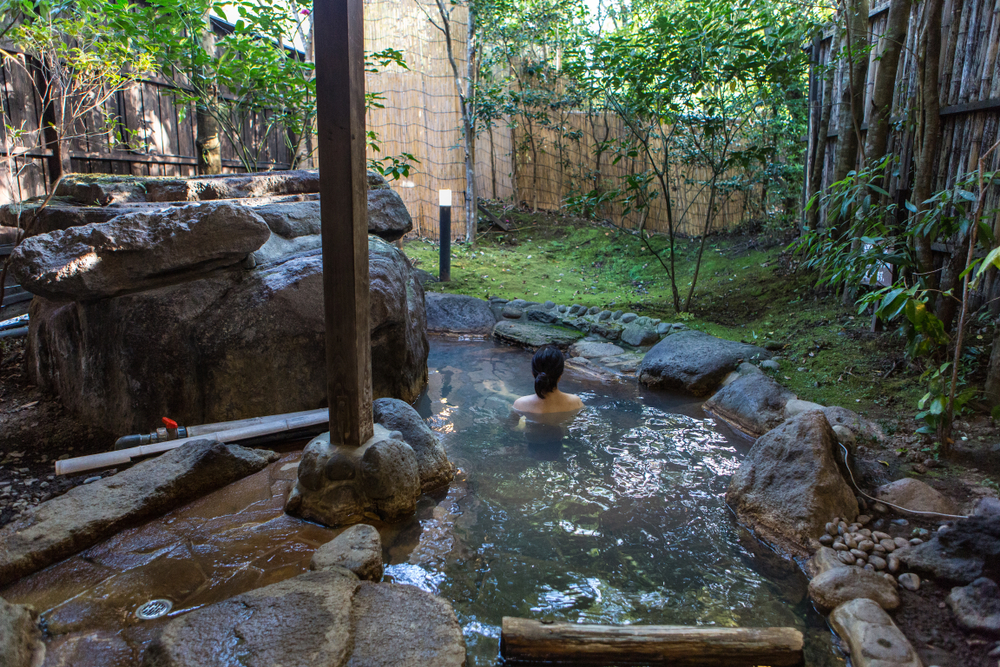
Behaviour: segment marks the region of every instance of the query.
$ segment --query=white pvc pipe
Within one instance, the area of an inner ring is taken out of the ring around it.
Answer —
[[[74,474],[92,469],[126,464],[131,462],[132,458],[162,453],[196,440],[206,440],[224,443],[230,443],[256,437],[318,425],[329,421],[328,409],[315,410],[263,418],[256,418],[222,424],[230,427],[226,430],[204,433],[183,438],[110,452],[73,458],[56,462],[55,471],[58,475]],[[243,422],[242,426],[232,427]]]

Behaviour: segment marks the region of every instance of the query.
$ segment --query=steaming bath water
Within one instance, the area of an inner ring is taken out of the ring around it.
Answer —
[[[693,398],[640,389],[634,382],[605,381],[568,366],[560,388],[581,395],[587,407],[565,425],[524,423],[509,411],[514,398],[531,392],[530,352],[491,343],[434,339],[431,344],[429,387],[416,406],[439,434],[461,473],[447,490],[422,498],[416,518],[400,526],[378,525],[387,557],[386,579],[416,585],[452,601],[465,632],[470,666],[496,665],[501,619],[507,615],[594,623],[713,624],[725,626],[794,626],[806,634],[808,664],[836,663],[825,621],[810,607],[801,573],[766,550],[735,523],[723,500],[728,481],[751,444],[705,416]],[[337,533],[282,514],[283,501],[295,479],[296,452],[266,470],[32,576],[0,592],[8,601],[34,604],[53,636],[49,653],[73,651],[80,664],[134,665],[157,629],[176,615],[306,571],[312,551]],[[135,613],[154,598],[173,604],[167,616],[145,621]]]

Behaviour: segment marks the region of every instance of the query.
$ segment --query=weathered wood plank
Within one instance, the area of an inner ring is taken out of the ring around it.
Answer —
[[[529,619],[503,617],[500,655],[509,663],[569,663],[577,665],[650,665],[751,667],[757,665],[780,667],[803,664],[803,635],[793,628],[737,628],[669,626],[615,626],[566,623],[544,623]]]

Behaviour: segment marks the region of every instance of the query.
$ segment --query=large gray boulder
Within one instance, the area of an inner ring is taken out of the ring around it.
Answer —
[[[984,576],[996,580],[1000,579],[1000,515],[982,515],[959,520],[937,531],[931,539],[921,544],[897,551],[898,557],[908,568],[941,581],[966,584]]]
[[[427,592],[407,585],[362,582],[354,596],[355,633],[353,653],[347,663],[348,667],[462,667],[466,664],[466,647],[461,628],[450,603]]]
[[[835,434],[821,411],[809,411],[789,420],[758,439],[732,478],[725,499],[735,511],[739,521],[749,526],[761,537],[781,550],[797,556],[806,556],[813,549],[813,542],[824,530],[825,524],[836,516],[852,519],[858,514],[857,500],[842,476],[834,457]]]
[[[422,491],[426,492],[450,483],[454,477],[455,467],[449,460],[436,434],[429,427],[412,406],[404,401],[391,398],[381,398],[373,402],[373,420],[389,431],[399,431],[403,439],[415,452],[417,459]]]
[[[890,616],[875,601],[865,598],[858,598],[836,608],[829,618],[834,630],[846,643],[850,651],[851,662],[854,667],[923,667],[923,663],[906,637],[893,622]]]
[[[120,434],[148,431],[165,415],[189,425],[318,408],[326,404],[325,323],[323,312],[322,259],[318,250],[251,271],[238,268],[218,271],[201,279],[95,301],[62,303],[36,298],[32,306],[27,355],[28,372],[34,384],[58,395],[70,412]],[[402,252],[377,237],[369,237],[370,323],[374,396],[415,400],[427,381],[427,344],[423,292]]]
[[[11,604],[0,597],[0,664],[4,667],[39,667],[45,655],[45,647],[42,642],[42,634],[37,624],[38,616],[31,608]]]
[[[144,652],[142,667],[271,667],[277,665],[287,667],[344,666],[354,649],[354,622],[352,604],[359,582],[353,573],[336,568],[308,573],[213,604],[180,616],[168,623]]]
[[[718,415],[741,430],[757,438],[784,422],[784,409],[786,402],[795,397],[792,393],[750,364],[742,364],[739,376],[714,394],[704,405],[704,409]]]
[[[0,585],[7,584],[93,545],[124,529],[165,512],[262,469],[278,456],[272,452],[203,440],[191,442],[157,457],[140,463],[122,472],[87,485],[82,485],[30,509],[14,521],[0,529]]]
[[[683,389],[697,396],[705,396],[714,391],[728,374],[737,368],[740,362],[770,358],[771,354],[765,349],[752,345],[721,339],[696,330],[683,330],[668,336],[653,347],[646,355],[638,371],[638,377],[641,383],[653,387],[671,389]]]
[[[22,286],[34,294],[58,301],[97,299],[149,288],[177,280],[180,275],[201,273],[240,262],[264,244],[271,235],[267,224],[249,208],[228,202],[218,202],[183,206],[156,211],[124,214],[107,222],[43,234],[25,240],[13,252],[10,259],[12,270]]]
[[[480,334],[489,336],[497,321],[488,302],[471,296],[442,293],[426,293],[425,298],[427,315],[428,331],[438,333]]]

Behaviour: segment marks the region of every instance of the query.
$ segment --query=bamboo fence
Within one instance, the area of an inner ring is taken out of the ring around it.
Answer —
[[[941,123],[941,133],[933,189],[940,190],[953,186],[960,175],[977,169],[979,156],[1000,138],[1000,65],[997,58],[1000,41],[1000,0],[946,0],[942,17],[941,68],[938,89]],[[917,44],[925,3],[912,3],[906,41],[900,56],[890,119],[894,122],[887,150],[899,157],[898,170],[890,181],[890,195],[900,204],[910,197],[913,178],[914,144],[914,116],[918,98],[917,79],[919,65]],[[821,140],[827,141],[822,181],[824,191],[830,186],[839,135],[855,129],[840,126],[840,103],[836,91],[841,90],[846,71],[843,58],[833,72],[833,110],[827,137],[820,139],[816,111],[829,101],[823,99],[823,72],[829,68],[833,34],[826,34],[820,44],[810,94],[814,111],[810,118],[810,146]],[[869,17],[869,42],[884,39],[889,5],[888,0],[881,0],[873,5]],[[869,58],[862,136],[871,117],[871,98],[880,63],[876,55],[880,50],[874,47]],[[973,296],[972,305],[1000,296],[1000,276],[994,271]],[[993,233],[1000,238],[1000,189],[994,185],[988,195],[985,210],[994,212]],[[989,158],[987,170],[1000,169],[1000,150]],[[949,243],[935,246],[935,251],[948,255],[956,249]],[[825,221],[825,211],[821,210],[821,222]]]

